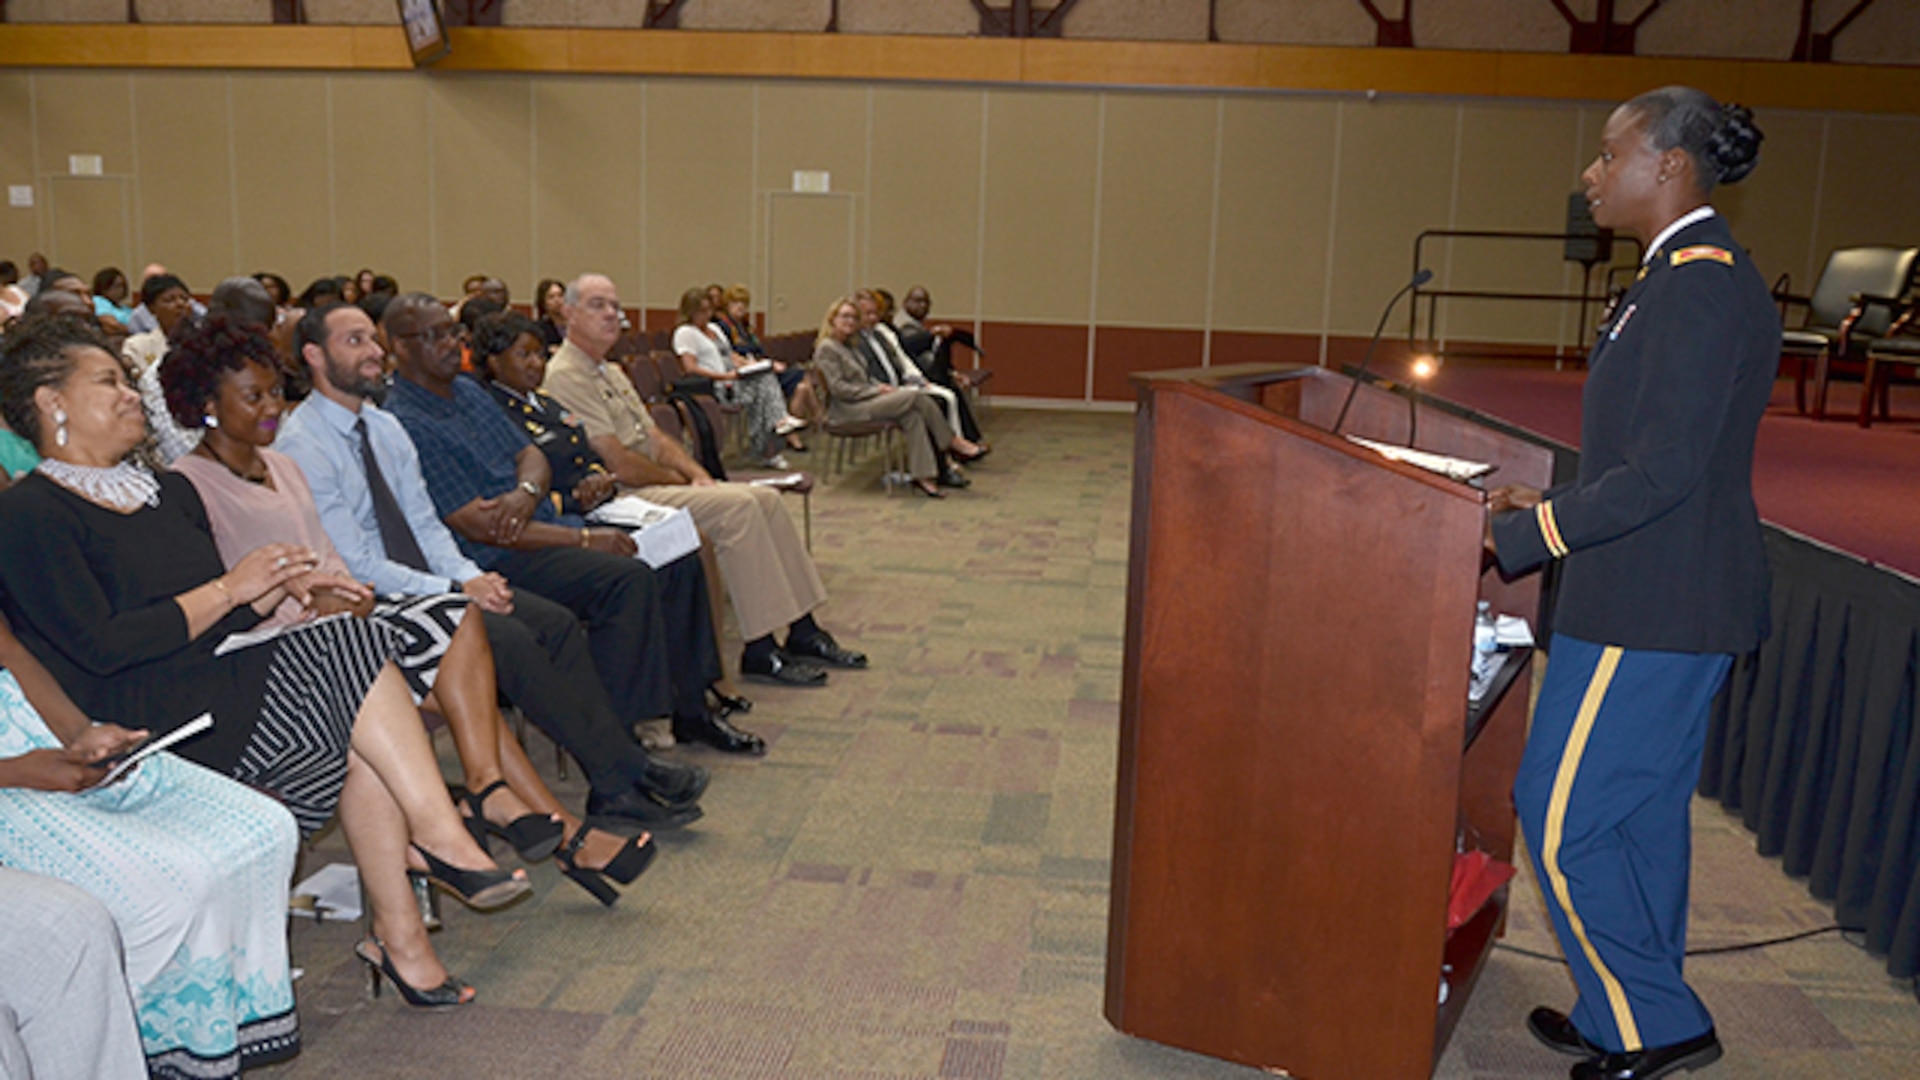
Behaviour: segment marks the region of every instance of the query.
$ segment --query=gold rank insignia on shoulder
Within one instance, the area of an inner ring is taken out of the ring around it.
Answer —
[[[1733,265],[1734,259],[1730,252],[1723,248],[1711,245],[1694,245],[1674,251],[1670,258],[1670,265],[1677,267],[1693,261],[1705,259],[1719,262],[1729,266]]]

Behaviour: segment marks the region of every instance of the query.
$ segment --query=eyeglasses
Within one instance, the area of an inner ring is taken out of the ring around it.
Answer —
[[[446,341],[460,341],[466,338],[466,327],[457,323],[449,323],[424,329],[392,334],[393,337],[403,339],[417,339],[429,346],[437,345]]]

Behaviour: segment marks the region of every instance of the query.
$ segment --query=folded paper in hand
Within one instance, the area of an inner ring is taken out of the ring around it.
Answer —
[[[629,531],[637,547],[636,556],[656,569],[697,550],[700,542],[697,530],[687,510],[652,503],[637,496],[627,494],[618,496],[588,514],[587,519],[596,524],[618,527]]]

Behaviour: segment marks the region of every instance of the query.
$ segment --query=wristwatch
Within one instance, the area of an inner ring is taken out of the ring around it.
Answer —
[[[532,482],[527,480],[521,480],[518,484],[519,489],[525,492],[537,500],[541,498],[542,493],[540,487]]]

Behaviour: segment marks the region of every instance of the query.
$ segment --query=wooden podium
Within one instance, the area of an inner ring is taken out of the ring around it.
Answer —
[[[1353,381],[1317,366],[1247,365],[1140,374],[1105,1014],[1122,1033],[1313,1080],[1399,1080],[1430,1075],[1505,917],[1506,890],[1450,935],[1446,909],[1458,827],[1495,858],[1512,861],[1515,819],[1509,790],[1524,741],[1531,651],[1514,652],[1481,706],[1468,705],[1475,600],[1531,619],[1538,605],[1537,576],[1508,584],[1482,569],[1483,493],[1327,434]],[[1545,448],[1428,406],[1418,415],[1419,448],[1498,465],[1488,482],[1548,486],[1552,460]],[[1398,444],[1407,439],[1408,398],[1363,383],[1342,431]]]

